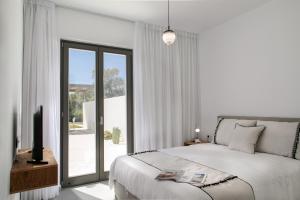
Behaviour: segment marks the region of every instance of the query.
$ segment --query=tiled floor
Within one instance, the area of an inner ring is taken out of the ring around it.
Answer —
[[[87,185],[74,187],[65,189],[63,189],[58,197],[53,200],[114,200],[114,191],[109,189],[108,182],[109,181],[103,181],[105,182],[101,182]]]

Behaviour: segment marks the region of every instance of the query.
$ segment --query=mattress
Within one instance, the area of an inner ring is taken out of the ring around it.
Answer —
[[[300,199],[300,161],[285,157],[262,153],[249,154],[237,151],[230,150],[227,146],[212,144],[207,143],[183,147],[179,147],[159,150],[162,152],[170,155],[177,156],[195,162],[238,176],[238,178],[250,184],[254,191],[255,199],[260,200],[280,200],[284,199],[289,200]],[[211,196],[201,189],[186,183],[178,183],[170,181],[160,181],[154,180],[160,170],[153,167],[130,156],[122,156],[117,158],[111,166],[110,177],[110,185],[112,188],[115,181],[126,187],[125,189],[139,199],[191,199],[212,200]],[[226,187],[230,182],[222,183],[218,186],[226,192]]]

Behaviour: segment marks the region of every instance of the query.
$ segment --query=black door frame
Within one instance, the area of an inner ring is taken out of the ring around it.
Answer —
[[[103,82],[103,52],[126,55],[126,80],[127,114],[127,152],[129,153],[133,152],[133,142],[134,138],[133,129],[133,74],[132,50],[123,48],[114,47],[92,44],[66,40],[61,40],[61,113],[61,183],[62,187],[65,187],[95,182],[108,179],[108,172],[104,172],[104,120],[104,105]],[[95,84],[96,92],[96,174],[75,177],[69,178],[68,175],[68,83],[68,49],[71,48],[95,51],[96,53],[96,86]]]

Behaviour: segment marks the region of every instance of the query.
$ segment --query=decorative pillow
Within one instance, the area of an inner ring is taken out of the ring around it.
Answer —
[[[246,127],[238,125],[237,125],[233,133],[229,146],[230,149],[236,150],[252,154],[254,154],[257,141],[260,135],[264,129],[265,128],[264,126],[252,127]]]
[[[218,129],[217,128],[215,139],[215,143],[223,145],[229,145],[232,132],[235,127],[236,121],[236,119],[223,119],[220,123]]]
[[[257,125],[257,121],[255,120],[238,120],[237,119],[236,124],[238,124],[245,127],[253,127]]]
[[[246,126],[250,125],[251,126],[256,125],[256,121],[254,120],[246,120],[228,119],[221,119],[221,120],[218,125],[215,134],[215,143],[228,146],[230,142],[231,138],[231,136],[234,130],[237,123],[241,125],[242,126]]]
[[[258,141],[256,151],[258,152],[262,152],[279,155],[289,157],[294,157],[295,149],[294,150],[295,141],[298,129],[299,122],[287,122],[265,121],[259,121],[258,120],[257,125],[262,125],[266,127]]]

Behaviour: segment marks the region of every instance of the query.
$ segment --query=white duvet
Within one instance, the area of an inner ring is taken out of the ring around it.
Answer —
[[[300,200],[300,161],[294,159],[263,153],[249,154],[231,150],[226,146],[211,144],[200,144],[186,147],[179,147],[160,150],[162,152],[184,158],[237,176],[250,184],[253,188],[256,200]],[[185,183],[178,183],[170,181],[158,181],[154,179],[159,172],[159,170],[129,156],[123,156],[117,158],[111,166],[110,175],[110,187],[115,179],[124,186],[130,192],[140,199],[188,199],[209,200],[211,199],[205,192],[198,188]]]

